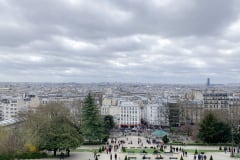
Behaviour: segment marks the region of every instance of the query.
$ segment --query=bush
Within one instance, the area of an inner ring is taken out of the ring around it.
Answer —
[[[122,152],[126,152],[126,148],[124,147],[122,147]]]
[[[195,155],[199,154],[198,153],[197,149],[195,149]]]
[[[104,152],[105,151],[105,147],[103,145],[102,147],[102,152]]]
[[[153,153],[154,154],[158,154],[160,152],[158,150],[154,150]]]
[[[1,154],[0,156],[0,160],[14,160],[14,158],[15,160],[14,155],[6,154]]]
[[[47,154],[43,152],[44,153],[38,152],[25,152],[27,153],[22,153],[18,154],[15,158],[20,159],[37,159],[46,158],[49,156]]]
[[[23,152],[25,153],[20,153],[16,155],[12,154],[1,154],[0,156],[0,160],[7,160],[22,159],[36,159],[47,158],[48,156],[46,153],[42,152]]]
[[[163,146],[161,146],[160,149],[161,152],[164,152]]]
[[[212,154],[210,157],[210,160],[213,160]]]
[[[167,144],[169,141],[169,139],[167,135],[165,135],[162,139],[165,144]]]

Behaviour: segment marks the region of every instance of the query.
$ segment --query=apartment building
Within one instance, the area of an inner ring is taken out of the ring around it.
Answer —
[[[198,124],[201,120],[202,117],[204,113],[204,109],[203,100],[196,100],[188,99],[184,99],[179,102],[180,104],[180,123],[181,125],[190,124]]]
[[[168,114],[168,109],[165,104],[163,100],[159,100],[151,101],[144,109],[144,120],[149,124],[147,125],[154,126],[159,126],[159,127],[163,126],[167,126],[169,125]]]
[[[209,109],[213,109],[211,110],[218,109],[227,109],[227,111],[229,106],[228,104],[229,100],[228,102],[230,95],[232,98],[233,94],[232,93],[218,92],[213,91],[211,92],[205,92],[203,95],[204,104],[204,108]]]
[[[1,99],[0,103],[0,107],[2,110],[2,120],[7,120],[13,118],[15,118],[18,112],[19,107],[18,109],[17,104],[17,99],[14,97],[10,97],[12,98],[5,99]]]
[[[19,112],[25,112],[23,111],[33,110],[40,105],[40,101],[37,96],[33,95],[22,95],[24,96],[16,97],[5,97],[0,100],[0,108],[1,120],[6,120],[14,118],[16,118]]]
[[[132,128],[140,126],[141,122],[140,111],[140,106],[137,104],[131,101],[119,101],[120,115],[119,122],[119,126],[125,128]]]

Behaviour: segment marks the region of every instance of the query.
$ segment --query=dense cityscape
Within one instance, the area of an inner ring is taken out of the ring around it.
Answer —
[[[126,134],[132,140],[126,145],[123,144],[122,149],[114,150],[114,154],[118,153],[120,157],[124,157],[126,151],[125,147],[128,148],[126,153],[136,152],[129,149],[140,145],[140,148],[154,145],[158,148],[159,144],[165,143],[166,146],[169,140],[171,145],[193,144],[196,145],[200,142],[211,143],[224,143],[232,147],[223,151],[228,150],[232,155],[239,152],[238,144],[240,141],[236,140],[232,141],[230,137],[233,133],[228,133],[224,131],[224,134],[230,134],[225,139],[219,138],[212,139],[207,136],[200,137],[201,126],[209,113],[214,113],[223,125],[229,125],[237,135],[240,122],[240,84],[212,84],[209,77],[205,83],[196,85],[172,84],[118,83],[88,83],[90,84],[75,83],[0,83],[0,126],[6,128],[25,128],[21,127],[28,123],[28,119],[24,113],[39,112],[43,106],[47,106],[51,108],[58,108],[59,113],[63,112],[62,105],[70,111],[70,115],[77,117],[81,121],[79,124],[80,130],[84,128],[84,122],[86,119],[83,114],[89,94],[91,95],[98,111],[101,116],[105,118],[111,116],[114,124],[107,123],[108,129],[112,124],[110,135],[109,143],[117,143],[112,140],[118,138],[121,143],[126,141]],[[80,131],[85,140],[80,142],[84,144],[88,138],[94,140],[95,132],[91,137],[91,133],[86,132],[84,137],[84,131]],[[195,155],[204,158],[205,154],[197,155],[196,147],[189,147],[185,146],[183,153],[184,157],[190,149],[195,149]],[[105,135],[108,131],[101,132],[94,128],[97,134],[97,140],[100,136],[104,139]],[[157,154],[156,159],[161,159],[162,154]],[[29,121],[35,121],[39,125],[39,119],[33,119]],[[140,137],[146,137],[146,145]],[[223,128],[215,131],[220,133],[224,130]],[[179,151],[173,151],[170,147],[170,152],[182,153]],[[154,134],[161,134],[162,139],[156,138],[160,136]],[[57,150],[54,149],[54,155],[57,156]],[[207,121],[207,127],[212,121]],[[164,135],[167,135],[167,140],[164,140]],[[95,154],[96,146],[92,148]],[[209,152],[215,150],[211,147]],[[67,130],[72,135],[73,131]],[[210,133],[204,131],[203,134],[208,134]],[[70,152],[65,152],[68,157]],[[91,121],[87,126],[87,128],[91,125]],[[81,145],[84,148],[89,146]],[[90,111],[92,115],[96,113]],[[128,155],[129,159],[131,159],[131,155]],[[59,154],[61,159],[62,152]],[[98,118],[93,121],[99,121]],[[34,148],[34,152],[38,151]],[[102,157],[106,157],[105,153]],[[169,156],[173,158],[177,156]],[[121,156],[120,152],[124,153]],[[216,133],[213,134],[217,137]],[[63,146],[63,149],[67,146]],[[204,150],[204,148],[198,150]]]
[[[67,83],[1,83],[0,94],[1,98],[0,107],[0,115],[1,123],[11,122],[18,114],[18,112],[32,110],[36,108],[40,105],[44,105],[52,103],[63,103],[68,106],[74,111],[74,108],[71,108],[74,101],[79,101],[83,102],[89,92],[93,95],[96,103],[102,115],[112,115],[116,124],[121,128],[138,128],[141,124],[141,120],[145,121],[149,126],[162,127],[177,127],[186,124],[198,124],[207,110],[222,111],[233,119],[238,119],[240,112],[239,108],[240,102],[240,85],[236,84],[231,84],[227,85],[221,84],[210,84],[210,80],[208,78],[208,82],[201,85],[188,85],[154,84],[149,84],[139,83],[135,84],[119,83],[95,83],[89,84]]]

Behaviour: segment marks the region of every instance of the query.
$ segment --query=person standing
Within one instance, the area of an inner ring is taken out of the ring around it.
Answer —
[[[115,160],[117,160],[117,154],[115,152]]]

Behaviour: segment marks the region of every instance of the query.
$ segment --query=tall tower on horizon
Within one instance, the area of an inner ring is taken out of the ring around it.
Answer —
[[[207,78],[207,87],[210,87],[210,78]]]

